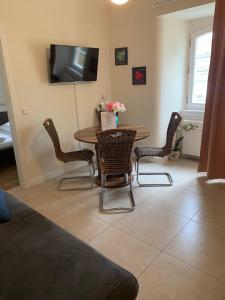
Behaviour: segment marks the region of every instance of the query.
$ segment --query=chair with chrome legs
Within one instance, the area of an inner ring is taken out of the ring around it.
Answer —
[[[166,172],[156,172],[152,173],[140,172],[139,169],[140,168],[139,164],[141,159],[148,157],[164,157],[170,154],[172,146],[174,136],[182,118],[181,117],[177,112],[173,112],[171,116],[167,131],[167,135],[166,144],[165,146],[161,148],[151,147],[136,147],[134,151],[136,155],[136,160],[137,180],[138,184],[143,187],[166,186],[172,186],[173,184],[173,180],[170,174]],[[163,175],[167,176],[168,180],[168,183],[164,184],[162,184],[140,183],[139,176],[142,175]]]
[[[132,169],[131,154],[134,141],[136,134],[136,130],[116,129],[99,132],[96,134],[98,142],[98,158],[99,168],[101,175],[101,191],[99,201],[99,208],[101,212],[109,213],[122,212],[126,212],[133,211],[135,207],[134,197],[132,191]],[[120,174],[124,179],[124,183],[129,183],[130,188],[129,193],[131,205],[130,207],[116,207],[108,209],[104,208],[104,194],[107,182],[107,176],[119,176]]]
[[[92,188],[93,184],[93,180],[95,171],[93,160],[94,153],[90,150],[86,150],[67,152],[63,152],[61,149],[59,138],[56,129],[52,120],[53,119],[46,119],[43,123],[43,124],[51,139],[53,143],[56,156],[56,158],[60,161],[64,162],[64,163],[76,161],[85,161],[88,163],[90,176],[80,176],[66,177],[62,178],[59,182],[58,189],[59,191],[78,190],[86,189],[88,188]],[[82,187],[64,188],[62,186],[64,181],[67,180],[77,179],[81,179],[83,178],[90,178],[90,183],[91,184],[86,187]]]

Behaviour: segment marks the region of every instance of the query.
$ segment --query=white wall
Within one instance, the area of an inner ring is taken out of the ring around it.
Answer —
[[[187,1],[183,0],[177,1],[170,4],[160,6],[153,9],[151,5],[157,1],[151,0],[131,0],[125,5],[121,6],[111,5],[110,14],[110,35],[112,75],[112,85],[113,97],[126,103],[127,111],[120,118],[122,122],[134,123],[144,125],[150,129],[150,138],[141,142],[144,144],[150,144],[155,145],[163,143],[164,135],[169,119],[170,111],[181,109],[184,101],[184,91],[181,85],[184,84],[186,63],[183,52],[185,49],[187,42],[182,34],[183,29],[187,33],[185,22],[177,20],[177,21],[162,20],[159,16],[163,15],[187,8],[212,2],[214,1],[192,0]],[[131,79],[131,69],[138,66],[147,66],[147,86],[132,86]],[[115,66],[114,59],[114,49],[118,47],[125,47],[128,46],[129,56],[129,66]],[[175,75],[176,71],[180,75],[180,79]],[[179,60],[174,60],[176,55]]]
[[[110,5],[110,16],[107,1],[93,0],[22,0],[18,1],[8,0],[0,0],[0,25],[4,26],[7,45],[8,63],[10,67],[10,77],[12,96],[12,101],[18,144],[18,152],[21,158],[21,170],[24,176],[25,185],[33,184],[63,171],[62,166],[56,161],[51,143],[41,124],[46,117],[53,117],[59,133],[63,148],[66,151],[74,149],[73,133],[77,130],[74,85],[52,85],[48,84],[47,51],[50,43],[69,44],[98,47],[100,48],[98,83],[77,85],[76,90],[80,128],[90,126],[96,122],[95,109],[102,95],[111,95],[111,75],[112,83],[113,97],[125,102],[128,111],[120,116],[122,122],[141,124],[151,129],[151,142],[156,141],[158,134],[156,130],[158,122],[160,122],[156,91],[158,74],[157,61],[157,48],[158,16],[181,9],[210,2],[210,0],[181,0],[152,10],[153,0],[131,0],[124,6]],[[131,66],[147,66],[147,86],[131,86]],[[129,46],[129,66],[114,67],[114,47]],[[23,107],[28,111],[28,115],[21,115]]]
[[[187,76],[187,56],[189,40],[188,37],[188,29],[187,22],[184,20],[162,17],[159,18],[158,47],[158,52],[157,67],[158,71],[157,84],[157,90],[155,100],[158,105],[157,113],[158,117],[157,127],[155,127],[157,132],[156,143],[163,146],[165,142],[167,128],[171,114],[174,111],[180,112],[183,108],[186,98]]]
[[[1,57],[0,58],[0,112],[6,110],[6,94],[4,80],[3,71],[3,67]]]
[[[0,22],[4,28],[7,45],[7,49],[14,93],[13,103],[13,111],[16,124],[16,129],[18,140],[18,150],[21,157],[22,170],[26,185],[33,184],[63,171],[62,165],[56,161],[53,149],[49,138],[43,128],[42,123],[46,117],[52,117],[59,132],[63,150],[68,151],[74,149],[73,135],[77,128],[74,87],[72,84],[52,85],[48,83],[47,53],[50,43],[100,47],[100,53],[98,79],[97,83],[91,83],[76,85],[76,91],[80,129],[92,125],[96,122],[94,109],[100,100],[101,94],[111,95],[109,51],[109,44],[108,11],[105,4],[95,0],[50,0],[46,1],[22,0],[18,1],[0,0]],[[28,115],[20,114],[23,107],[28,111]]]
[[[202,18],[195,20],[197,19],[193,20],[189,20],[188,22],[188,26],[189,34],[190,35],[199,31],[203,28],[209,26],[212,30],[213,26],[213,19],[215,18],[211,17],[205,17],[207,18]]]

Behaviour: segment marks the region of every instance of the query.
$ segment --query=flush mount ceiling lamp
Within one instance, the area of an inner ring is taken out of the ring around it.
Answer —
[[[111,0],[111,2],[113,2],[115,4],[121,5],[126,3],[129,1],[127,0]]]

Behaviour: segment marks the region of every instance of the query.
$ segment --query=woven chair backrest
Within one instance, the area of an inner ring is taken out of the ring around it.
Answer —
[[[168,155],[171,151],[172,146],[173,142],[173,139],[179,125],[182,119],[182,118],[179,113],[175,112],[173,112],[171,116],[167,131],[167,136],[166,145],[165,147],[168,152]]]
[[[132,170],[130,161],[132,148],[136,134],[136,130],[118,129],[111,129],[113,130],[108,130],[96,133],[97,138],[98,142],[98,157],[104,168],[104,172],[107,174],[119,174],[130,173]]]
[[[62,159],[63,152],[62,152],[59,139],[58,134],[55,127],[53,122],[52,119],[48,118],[43,123],[43,124],[51,139],[53,143],[56,156],[59,160],[63,160]]]

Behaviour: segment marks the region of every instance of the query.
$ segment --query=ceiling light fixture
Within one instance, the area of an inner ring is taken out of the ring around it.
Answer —
[[[112,0],[110,1],[116,4],[120,5],[124,4],[128,2],[128,0]]]

